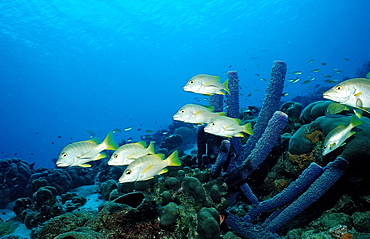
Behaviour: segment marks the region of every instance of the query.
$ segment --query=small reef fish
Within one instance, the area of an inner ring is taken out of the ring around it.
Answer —
[[[124,128],[124,131],[129,131],[133,129],[133,127],[128,127]]]
[[[222,91],[225,91],[230,94],[230,92],[228,86],[228,79],[223,83],[221,83],[220,79],[218,76],[214,76],[205,74],[198,74],[190,79],[187,83],[183,88],[185,91],[192,92],[204,95],[222,94],[222,95],[226,94]]]
[[[345,144],[345,141],[355,133],[355,131],[351,131],[353,128],[363,123],[362,121],[358,119],[355,115],[352,115],[352,117],[349,125],[347,126],[341,124],[328,133],[328,134],[325,139],[323,148],[322,153],[322,155],[325,155],[333,151],[339,147]]]
[[[115,166],[129,165],[131,162],[140,157],[149,154],[155,154],[153,142],[150,142],[149,146],[147,147],[146,148],[146,143],[143,141],[139,141],[141,142],[127,144],[120,146],[112,155],[108,162],[108,165]]]
[[[307,84],[311,82],[311,80],[307,80],[301,83],[302,84]]]
[[[295,79],[289,79],[288,81],[292,83],[297,83],[300,79],[298,77]]]
[[[302,73],[302,71],[295,71],[289,74],[296,75],[301,75]]]
[[[215,118],[211,120],[211,121],[204,129],[205,132],[216,135],[226,137],[243,137],[245,136],[241,133],[244,132],[250,135],[253,135],[253,131],[251,126],[251,122],[244,125],[240,125],[242,120],[238,119],[232,118],[225,116],[219,116]]]
[[[131,163],[129,165],[126,169],[123,174],[119,179],[119,182],[122,183],[140,181],[144,181],[152,178],[157,175],[165,173],[168,171],[167,166],[180,166],[181,164],[178,158],[178,153],[176,149],[167,159],[163,160],[164,156],[163,154],[146,155],[138,158]]]
[[[307,62],[309,64],[314,62],[316,60],[312,59]]]
[[[118,147],[117,143],[114,141],[113,137],[112,132],[109,132],[103,142],[99,144],[99,139],[95,138],[85,141],[81,141],[72,143],[63,148],[60,154],[56,163],[57,167],[69,167],[74,166],[87,167],[91,167],[87,162],[98,160],[106,157],[106,153],[101,153],[101,151],[106,150],[116,150]]]
[[[223,112],[213,112],[213,107],[209,106],[205,106],[194,104],[186,104],[173,116],[173,120],[180,121],[188,123],[199,124],[208,123],[214,118],[218,116],[222,116],[226,114]]]
[[[329,91],[324,92],[323,97],[330,100],[343,104],[364,110],[365,111],[370,108],[370,79],[362,78],[355,78],[344,81],[333,87]]]
[[[321,65],[326,66],[328,64],[326,63],[321,63]]]
[[[316,73],[322,71],[319,69],[315,69],[311,71],[314,72]]]
[[[343,60],[348,61],[350,60],[347,58],[343,58]]]
[[[325,111],[325,115],[332,115],[337,114],[343,111],[347,111],[350,109],[345,105],[341,104],[334,102],[330,104]]]

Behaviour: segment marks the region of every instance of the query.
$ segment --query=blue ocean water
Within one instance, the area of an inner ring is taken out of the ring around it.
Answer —
[[[216,75],[226,80],[225,72],[237,69],[241,87],[241,106],[260,105],[268,82],[260,80],[269,76],[273,60],[282,60],[288,63],[288,72],[302,71],[299,82],[291,84],[288,79],[297,77],[288,73],[285,91],[290,94],[283,99],[288,100],[297,95],[303,95],[320,86],[332,86],[324,75],[330,75],[340,81],[344,77],[352,77],[363,63],[370,60],[370,20],[367,15],[370,4],[367,0],[348,1],[344,0],[304,1],[275,0],[241,1],[219,0],[215,1],[177,0],[144,1],[64,0],[47,1],[39,0],[12,0],[0,2],[0,118],[0,158],[17,157],[44,167],[55,167],[51,159],[57,157],[61,149],[70,142],[88,139],[89,134],[86,130],[93,131],[102,140],[111,129],[133,127],[130,131],[123,131],[115,135],[116,142],[133,136],[137,141],[145,130],[166,129],[172,121],[172,116],[183,104],[200,102],[206,104],[202,97],[182,90],[183,85],[194,75],[202,73]],[[307,84],[301,83],[313,77],[314,81]],[[312,58],[316,61],[307,64]],[[322,70],[315,73],[313,69]]]

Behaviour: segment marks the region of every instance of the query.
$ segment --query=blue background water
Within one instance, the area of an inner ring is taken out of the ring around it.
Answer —
[[[64,146],[73,141],[84,140],[90,137],[86,130],[94,131],[102,140],[109,130],[134,126],[132,130],[115,135],[116,141],[133,136],[136,140],[143,133],[137,129],[152,130],[165,129],[172,121],[172,115],[185,103],[196,103],[195,96],[204,104],[203,97],[182,90],[183,85],[194,75],[202,73],[217,75],[224,79],[227,70],[237,70],[242,88],[241,105],[261,105],[267,83],[260,78],[268,78],[273,60],[285,60],[288,65],[288,72],[303,71],[300,82],[294,84],[288,83],[284,91],[289,93],[287,100],[296,95],[303,95],[314,85],[330,86],[320,74],[330,74],[340,80],[345,76],[353,77],[357,69],[366,61],[370,60],[370,19],[368,15],[370,2],[366,0],[349,1],[345,0],[303,1],[280,0],[270,1],[241,1],[219,0],[215,1],[175,0],[146,1],[62,0],[49,1],[27,0],[0,1],[0,102],[1,106],[0,145],[0,158],[17,157],[33,162],[38,166],[53,167],[52,158],[56,157]],[[308,75],[317,78],[309,84],[301,84]],[[323,69],[320,73],[309,72],[316,68]],[[334,74],[334,66],[344,73]],[[316,59],[312,64],[306,63],[311,59]],[[287,79],[296,77],[288,74]],[[328,66],[321,66],[322,61]]]

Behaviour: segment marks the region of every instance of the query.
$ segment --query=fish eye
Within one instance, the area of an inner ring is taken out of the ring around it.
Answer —
[[[342,90],[342,86],[340,85],[339,85],[335,87],[335,90],[338,91]]]
[[[195,82],[192,80],[190,80],[189,83],[192,84]]]
[[[61,153],[63,154],[60,156],[65,157],[67,156],[67,153],[63,152],[65,153]]]
[[[180,110],[180,113],[185,113],[185,110]]]
[[[212,122],[210,125],[213,126],[216,124]]]
[[[126,170],[125,174],[126,172],[126,175],[130,175],[132,171],[130,170]]]
[[[113,156],[114,158],[118,158],[118,154],[114,154]]]

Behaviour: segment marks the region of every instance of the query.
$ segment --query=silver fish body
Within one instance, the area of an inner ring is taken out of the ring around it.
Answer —
[[[253,131],[251,126],[251,122],[244,125],[239,125],[241,124],[241,120],[224,116],[219,116],[213,119],[212,119],[210,123],[204,128],[204,131],[208,133],[224,137],[241,137],[245,136],[241,133],[244,132],[250,135],[253,135]]]
[[[163,160],[164,156],[160,154],[148,155],[143,156],[138,158],[131,163],[129,165],[119,179],[119,183],[125,183],[129,182],[142,181],[150,179],[157,175],[165,173],[169,170],[166,169],[167,166],[180,166],[181,162],[178,159],[178,152],[174,151],[167,159]]]
[[[213,108],[195,104],[186,104],[173,116],[173,120],[180,121],[188,123],[198,124],[209,123],[214,117],[225,115],[225,113],[223,112],[212,112]]]
[[[327,136],[325,137],[323,149],[322,151],[322,155],[325,155],[333,151],[339,147],[343,145],[344,145],[345,141],[355,133],[355,131],[351,131],[353,128],[363,123],[354,115],[353,114],[350,122],[348,126],[341,124],[329,132]]]
[[[228,80],[227,80],[223,83],[220,82],[220,78],[218,76],[214,76],[205,74],[198,74],[190,79],[187,83],[183,88],[186,91],[192,92],[205,95],[221,94],[225,94],[222,90],[227,91],[230,95],[230,92],[228,86]]]
[[[343,104],[354,107],[366,110],[370,108],[370,79],[362,78],[355,78],[348,80],[344,81],[328,90],[323,95],[324,98]]]
[[[98,160],[107,156],[100,151],[107,150],[114,150],[118,148],[118,145],[114,142],[113,137],[111,131],[102,143],[99,144],[99,139],[95,138],[85,141],[75,142],[70,144],[63,148],[61,152],[58,157],[56,164],[59,167],[68,167],[75,166],[86,167],[90,167],[91,165],[85,163],[92,161]]]
[[[120,146],[112,155],[108,162],[108,165],[112,166],[116,166],[129,165],[131,162],[140,157],[149,154],[154,154],[154,146],[152,141],[148,147],[146,147],[145,141],[139,141],[141,142],[127,144]]]

